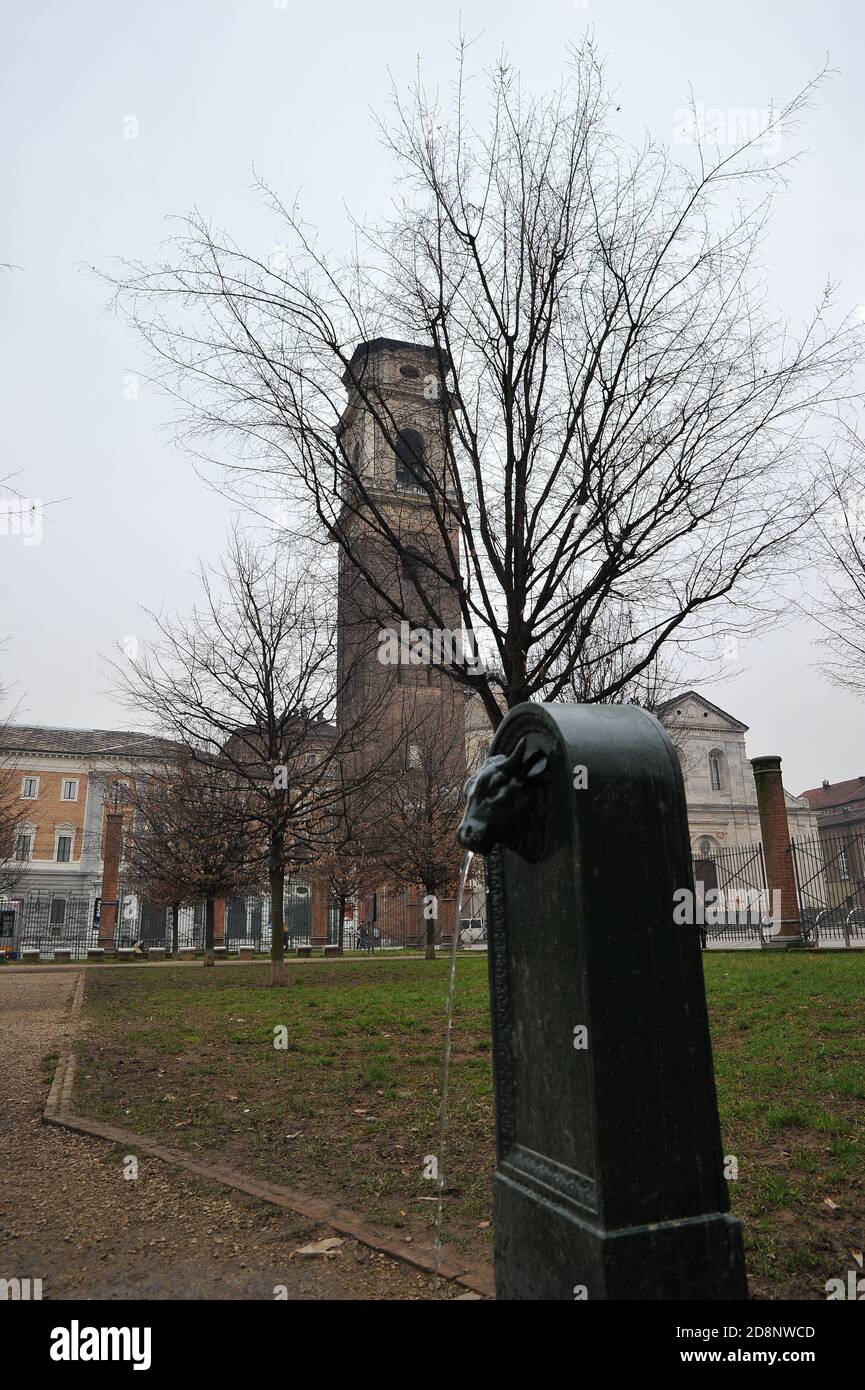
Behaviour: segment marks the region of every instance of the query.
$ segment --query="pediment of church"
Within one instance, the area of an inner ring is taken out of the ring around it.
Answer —
[[[721,729],[737,733],[747,732],[747,726],[694,691],[687,691],[672,699],[664,702],[656,708],[655,714],[666,726],[696,729]]]

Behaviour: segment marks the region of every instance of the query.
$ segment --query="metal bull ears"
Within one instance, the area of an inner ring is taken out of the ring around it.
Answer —
[[[467,807],[458,835],[463,845],[488,854],[487,902],[496,1106],[495,1261],[497,1297],[504,1299],[731,1299],[747,1297],[740,1229],[728,1211],[698,934],[673,922],[673,892],[693,885],[683,787],[677,758],[664,730],[652,716],[632,706],[521,705],[509,713],[496,734],[492,755],[467,784]]]

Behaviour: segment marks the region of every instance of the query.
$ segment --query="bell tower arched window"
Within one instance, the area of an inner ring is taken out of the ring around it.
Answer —
[[[396,484],[401,487],[421,487],[425,466],[425,441],[420,432],[414,429],[407,428],[399,431],[396,437]]]

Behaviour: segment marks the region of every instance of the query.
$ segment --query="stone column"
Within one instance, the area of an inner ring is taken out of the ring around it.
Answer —
[[[105,950],[112,950],[114,946],[114,935],[117,922],[117,908],[119,869],[122,850],[123,828],[123,814],[119,811],[108,811],[105,817],[105,828],[102,853],[103,863],[98,944]]]
[[[781,757],[773,755],[751,759],[756,786],[767,886],[771,903],[773,891],[780,894],[781,916],[780,924],[776,923],[776,939],[794,940],[800,938],[801,930],[787,812],[781,773]]]

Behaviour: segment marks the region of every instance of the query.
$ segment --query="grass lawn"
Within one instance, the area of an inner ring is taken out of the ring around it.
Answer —
[[[435,1152],[447,963],[360,958],[351,961],[286,963],[288,987],[270,991],[267,967],[89,970],[74,1108],[171,1144],[313,1193],[335,1195],[370,1219],[417,1236],[429,1233],[434,1213],[434,1184],[423,1177],[424,1157]],[[738,1160],[738,1180],[730,1184],[733,1209],[744,1222],[751,1291],[757,1297],[823,1298],[826,1279],[844,1276],[865,1244],[865,1009],[865,953],[770,956],[756,952],[704,956],[725,1152]],[[445,1240],[477,1259],[490,1258],[489,1188],[493,1162],[492,1080],[485,958],[473,956],[459,959],[446,1160]],[[274,1048],[274,1029],[287,1029],[287,1049]]]

